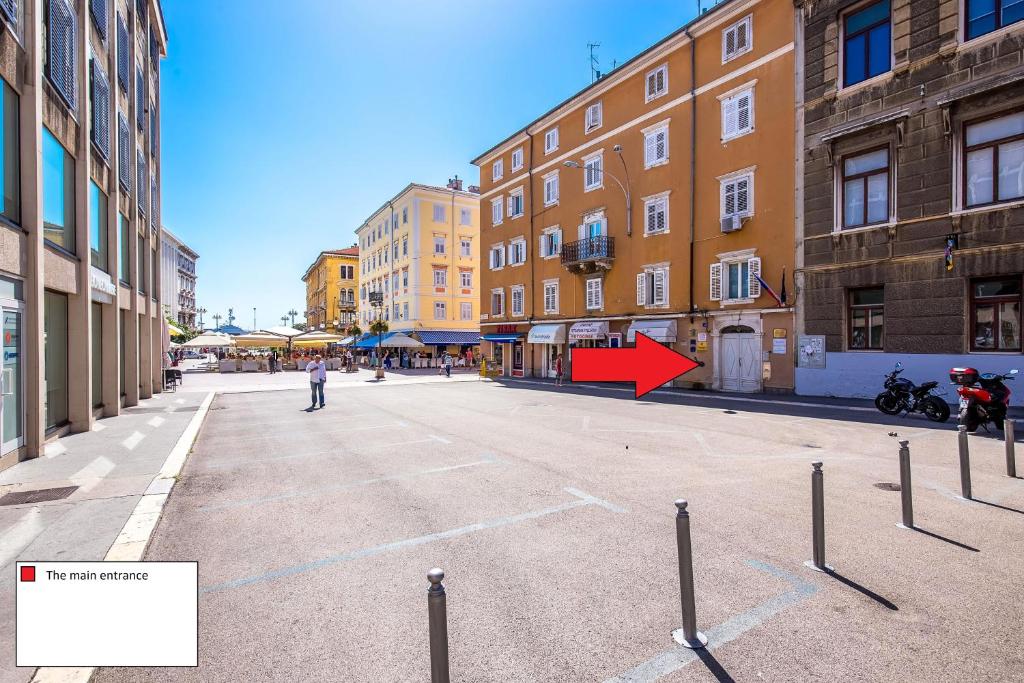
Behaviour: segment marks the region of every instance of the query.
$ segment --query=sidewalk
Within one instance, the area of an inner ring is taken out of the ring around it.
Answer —
[[[99,420],[91,432],[66,436],[48,445],[44,456],[17,464],[0,473],[0,646],[7,655],[0,664],[0,683],[23,683],[32,679],[34,669],[14,667],[15,637],[14,562],[19,561],[95,561],[118,555],[122,559],[138,559],[149,533],[174,478],[160,474],[173,453],[182,459],[191,443],[179,444],[187,431],[194,438],[190,425],[207,396],[203,393],[161,393],[113,418]],[[28,502],[11,504],[10,493],[43,492],[30,497]],[[42,502],[40,498],[64,495],[56,499]]]

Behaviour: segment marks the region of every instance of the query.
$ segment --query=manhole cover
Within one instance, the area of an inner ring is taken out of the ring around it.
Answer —
[[[821,446],[816,444],[810,443],[806,443],[801,445],[806,448],[818,449],[822,448]]]
[[[5,506],[26,504],[58,500],[66,498],[74,492],[79,487],[75,486],[65,487],[35,490],[12,492],[5,495],[0,499],[0,506]]]
[[[880,483],[875,483],[873,487],[886,491],[901,491],[901,487],[900,484],[893,483],[887,482],[882,482]]]

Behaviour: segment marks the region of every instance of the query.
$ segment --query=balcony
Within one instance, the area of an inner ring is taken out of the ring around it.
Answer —
[[[593,273],[600,269],[610,269],[615,258],[614,247],[614,237],[602,235],[564,244],[561,251],[561,262],[570,272],[585,273]]]

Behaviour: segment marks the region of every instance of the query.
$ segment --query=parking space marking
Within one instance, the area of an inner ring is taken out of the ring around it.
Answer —
[[[714,650],[730,642],[788,608],[808,598],[817,592],[817,587],[788,572],[758,560],[747,560],[749,566],[787,581],[792,589],[772,598],[747,611],[735,616],[721,624],[705,631],[708,641],[707,650]],[[660,654],[615,678],[607,679],[604,683],[631,683],[653,681],[681,669],[699,657],[695,651],[683,646],[677,646]]]
[[[325,493],[345,490],[363,486],[433,474],[445,473],[487,464],[494,464],[500,462],[491,454],[484,454],[479,460],[472,462],[456,465],[426,469],[416,471],[361,480],[348,483],[262,497],[245,499],[203,506],[199,510],[211,511],[255,505],[292,499],[320,495]]]
[[[624,511],[613,504],[573,488],[562,489],[573,496],[575,500],[553,506],[504,517],[495,518],[456,528],[378,545],[328,557],[318,560],[200,588],[200,593],[213,593],[265,582],[312,571],[333,565],[378,555],[391,551],[424,545],[433,542],[455,538],[479,531],[503,527],[568,511],[579,507],[596,506],[617,512]]]

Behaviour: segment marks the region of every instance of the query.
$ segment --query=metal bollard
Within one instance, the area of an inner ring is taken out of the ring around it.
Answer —
[[[1015,429],[1014,422],[1008,419],[1004,419],[1004,436],[1007,476],[1016,478],[1015,457]]]
[[[441,582],[444,578],[444,573],[439,567],[429,570],[427,577],[431,584],[428,589],[428,609],[431,670],[431,683],[449,683],[449,665],[446,602],[446,594],[445,589]]]
[[[962,497],[966,499],[971,499],[971,481],[968,437],[966,425],[958,425],[958,434],[959,458]]]
[[[896,526],[910,529],[914,528],[911,483],[911,474],[909,442],[904,440],[899,442],[900,447],[899,452],[900,479],[902,510],[902,523]]]
[[[822,461],[814,461],[812,465],[812,535],[813,559],[805,562],[804,565],[818,572],[833,571],[833,567],[825,563],[824,509],[823,494],[823,482]]]
[[[689,520],[689,514],[686,509],[688,504],[684,499],[674,501],[677,508],[676,523],[678,556],[682,619],[683,627],[675,630],[671,633],[675,641],[684,646],[693,649],[700,649],[706,647],[707,639],[705,635],[697,630],[696,622],[692,565],[692,553]]]

